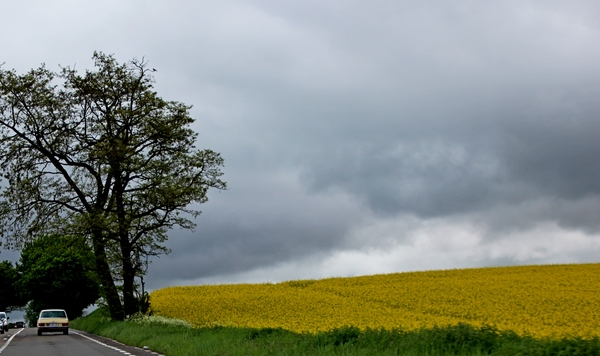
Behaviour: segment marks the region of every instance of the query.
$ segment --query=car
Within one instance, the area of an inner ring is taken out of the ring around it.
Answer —
[[[15,324],[15,328],[25,328],[25,322],[23,321],[16,321]]]
[[[8,330],[8,321],[9,317],[6,314],[6,312],[0,312],[0,319],[2,322],[2,331],[1,333],[7,332]]]
[[[38,336],[41,336],[43,332],[63,332],[64,335],[68,335],[69,329],[69,320],[66,311],[63,309],[45,309],[40,312],[37,322],[37,332]]]

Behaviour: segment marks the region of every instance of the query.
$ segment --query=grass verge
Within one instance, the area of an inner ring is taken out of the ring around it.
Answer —
[[[541,356],[578,355],[600,356],[600,339],[596,338],[589,340],[567,338],[558,340],[523,337],[511,332],[501,332],[491,327],[478,328],[463,324],[456,326],[411,331],[395,330],[368,330],[362,331],[353,327],[346,327],[319,334],[300,334],[280,329],[267,328],[263,329],[237,328],[230,327],[192,328],[183,322],[157,318],[140,318],[122,322],[111,321],[105,309],[99,309],[87,316],[71,321],[70,327],[114,339],[126,344],[140,347],[147,346],[151,349],[169,356],[226,355],[431,355],[530,355]]]

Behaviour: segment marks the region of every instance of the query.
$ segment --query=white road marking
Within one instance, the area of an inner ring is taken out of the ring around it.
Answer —
[[[0,346],[0,352],[1,354],[4,350],[9,344],[15,336],[24,330],[24,327],[17,332],[12,335],[6,342],[1,348]]]
[[[70,330],[70,333],[78,335],[90,340],[98,344],[114,350],[119,352],[125,355],[130,355],[134,356],[134,355],[126,351],[113,346],[111,346],[107,344],[87,336]]]
[[[75,334],[90,340],[98,344],[114,350],[121,353],[124,355],[136,356],[126,351],[118,348],[107,344],[87,336],[79,333],[72,330],[68,330],[70,334]],[[8,345],[9,345],[13,338],[25,329],[20,329],[20,330],[14,333],[5,343],[1,348],[0,346],[0,352],[1,354]],[[161,355],[161,354],[147,350],[143,350],[145,351],[155,355]]]

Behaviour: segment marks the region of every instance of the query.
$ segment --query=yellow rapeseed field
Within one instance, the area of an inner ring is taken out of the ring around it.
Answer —
[[[185,320],[197,327],[220,325],[244,327],[279,327],[298,332],[318,332],[349,325],[361,328],[401,328],[406,330],[456,324],[460,322],[478,326],[491,325],[503,330],[512,330],[522,335],[528,334],[537,337],[554,337],[575,336],[588,338],[600,335],[600,264],[575,264],[569,265],[525,266],[399,273],[357,277],[291,281],[280,283],[189,286],[164,288],[151,293],[151,307],[157,315]]]

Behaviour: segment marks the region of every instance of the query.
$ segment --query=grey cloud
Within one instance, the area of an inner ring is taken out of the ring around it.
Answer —
[[[599,108],[600,80],[598,45],[585,46],[576,40],[600,39],[599,27],[579,8],[566,14],[559,24],[554,17],[562,6],[556,4],[546,7],[519,7],[513,3],[506,19],[492,15],[489,8],[481,9],[491,21],[487,23],[476,15],[465,24],[450,20],[441,13],[436,13],[441,22],[437,27],[430,21],[432,37],[423,39],[439,45],[423,52],[407,38],[392,46],[398,50],[390,56],[396,59],[395,66],[386,63],[387,78],[374,77],[372,83],[380,84],[356,91],[364,96],[349,94],[343,99],[328,97],[337,111],[319,110],[320,125],[306,136],[320,135],[325,143],[315,148],[307,146],[299,160],[304,167],[303,176],[308,185],[317,192],[339,187],[360,197],[372,208],[384,214],[415,213],[423,217],[431,217],[478,212],[500,204],[519,204],[526,201],[546,198],[572,201],[597,197],[600,189],[600,145],[597,137],[600,132]],[[464,17],[466,9],[458,6],[450,10]],[[562,219],[558,216],[550,214],[537,219]],[[511,22],[515,27],[500,26],[501,21]],[[449,37],[443,33],[445,25],[453,34]],[[424,55],[420,63],[409,59]],[[580,228],[590,228],[597,225],[586,223]],[[374,68],[382,62],[373,60]]]
[[[173,250],[172,254],[153,260],[151,285],[161,285],[174,278],[183,280],[237,273],[298,258],[302,256],[325,253],[345,245],[345,237],[349,230],[362,219],[360,207],[346,196],[338,194],[323,194],[312,196],[302,189],[294,174],[265,167],[253,174],[237,175],[238,169],[230,169],[229,190],[212,195],[202,214],[198,219],[198,228],[193,232],[173,231],[167,245]],[[260,163],[259,159],[253,158],[256,164]]]
[[[509,116],[503,116],[503,110],[487,120],[488,127],[480,122],[448,118],[455,126],[442,135],[443,125],[434,125],[431,136],[417,131],[411,139],[400,133],[397,138],[381,136],[377,145],[369,139],[346,142],[314,153],[311,161],[305,162],[304,178],[314,190],[323,191],[333,186],[340,187],[361,197],[374,209],[388,214],[413,212],[424,217],[431,217],[474,212],[501,204],[518,204],[525,201],[543,198],[561,199],[567,201],[598,197],[600,192],[600,142],[597,137],[600,132],[599,105],[595,99],[600,93],[599,87],[554,97],[550,107],[533,102],[508,112]],[[469,115],[469,108],[464,108],[464,115]],[[552,220],[558,217],[548,215]]]
[[[600,195],[600,141],[598,137],[600,130],[600,103],[597,99],[600,95],[600,87],[596,86],[585,90],[574,91],[564,96],[549,97],[542,107],[537,107],[528,112],[523,113],[524,118],[519,122],[515,122],[507,129],[504,145],[500,149],[503,160],[513,176],[526,182],[532,190],[536,190],[540,193],[567,199],[576,199],[592,195]]]
[[[233,274],[297,258],[297,256],[308,255],[330,250],[336,245],[336,240],[341,239],[343,235],[338,232],[333,233],[324,229],[305,227],[285,228],[282,221],[281,227],[269,228],[251,229],[218,225],[212,228],[193,235],[188,234],[172,239],[170,244],[176,251],[176,255],[163,256],[159,259],[155,259],[151,267],[153,285],[161,285],[172,279],[192,279],[209,276]]]
[[[523,201],[519,203],[509,204],[499,204],[484,211],[473,213],[472,221],[482,223],[486,228],[488,238],[496,239],[508,233],[519,230],[529,230],[544,222],[553,222],[567,231],[579,230],[592,235],[600,230],[600,219],[598,219],[598,212],[600,208],[600,199],[598,195],[592,195],[581,199],[570,200],[553,197],[545,197]]]

